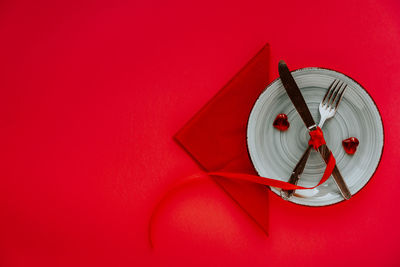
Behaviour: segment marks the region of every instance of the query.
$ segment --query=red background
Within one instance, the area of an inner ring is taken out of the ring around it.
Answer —
[[[400,264],[398,241],[400,237],[397,190],[400,186],[398,162],[400,141],[397,136],[400,126],[395,114],[400,114],[400,5],[397,0],[331,1],[159,1],[38,1],[24,2],[7,0],[0,3],[0,128],[0,217],[0,266],[278,266],[302,266],[323,264],[329,266],[392,266]],[[271,44],[271,79],[277,77],[277,61],[283,58],[291,68],[315,66],[332,68],[348,74],[361,83],[373,97],[381,111],[385,127],[385,151],[377,173],[362,191],[349,201],[325,208],[306,208],[283,201],[274,194],[270,194],[270,237],[265,236],[213,181],[207,180],[177,192],[160,213],[155,226],[155,250],[150,249],[147,237],[147,226],[150,215],[158,200],[172,184],[200,170],[190,157],[171,138],[266,42]]]

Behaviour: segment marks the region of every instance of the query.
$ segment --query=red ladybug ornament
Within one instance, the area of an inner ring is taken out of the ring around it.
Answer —
[[[348,154],[353,155],[356,151],[359,144],[359,140],[358,139],[354,137],[350,137],[342,141],[342,144],[344,149]]]
[[[290,126],[290,122],[289,124],[288,118],[286,114],[278,114],[273,123],[273,126],[277,129],[281,131],[286,131]]]

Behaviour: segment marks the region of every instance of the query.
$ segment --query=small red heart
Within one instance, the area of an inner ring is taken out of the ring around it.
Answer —
[[[358,139],[354,137],[350,137],[342,141],[342,144],[344,149],[348,154],[353,155],[356,151],[359,144],[359,140]]]
[[[290,122],[289,124],[288,118],[286,114],[278,114],[276,118],[273,123],[273,126],[277,129],[281,131],[286,131],[290,126]]]

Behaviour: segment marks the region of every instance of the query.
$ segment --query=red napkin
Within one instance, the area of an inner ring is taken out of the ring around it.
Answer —
[[[207,172],[223,171],[256,174],[248,154],[246,140],[247,123],[252,107],[259,96],[269,83],[269,46],[267,43],[199,112],[175,135],[175,139],[193,158]],[[243,181],[220,178],[215,178],[215,180],[228,194],[254,221],[268,235],[268,187],[259,184]]]

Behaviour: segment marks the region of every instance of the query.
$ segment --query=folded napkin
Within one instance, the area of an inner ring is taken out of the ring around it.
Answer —
[[[173,137],[180,146],[207,172],[237,172],[249,174],[256,174],[248,154],[246,140],[247,123],[252,107],[259,96],[269,83],[269,45],[267,43],[208,103]],[[256,183],[232,179],[213,178],[225,191],[264,232],[268,235],[268,187]]]

